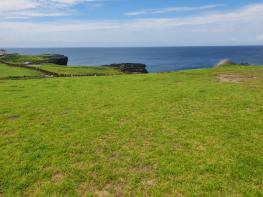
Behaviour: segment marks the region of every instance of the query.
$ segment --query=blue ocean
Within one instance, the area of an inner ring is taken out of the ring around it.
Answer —
[[[230,46],[228,47],[151,47],[129,48],[16,48],[8,49],[9,52],[15,52],[23,54],[34,54],[53,53],[65,55],[69,57],[69,65],[81,65],[94,66],[115,63],[145,63],[149,72],[159,72],[174,71],[186,69],[203,68],[211,67],[221,60],[226,58],[238,63],[246,63],[258,65],[263,65],[263,46]]]

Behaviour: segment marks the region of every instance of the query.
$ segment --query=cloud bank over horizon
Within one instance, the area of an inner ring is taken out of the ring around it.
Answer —
[[[114,1],[106,0],[0,0],[0,47],[64,47],[115,46],[186,46],[209,45],[259,45],[263,44],[263,3],[259,2],[251,4],[246,4],[233,8],[225,4],[208,4],[185,6],[160,6],[153,8],[148,7],[136,10],[127,5],[128,0],[116,0]],[[107,8],[117,9],[116,6],[126,3],[126,7],[116,10],[110,10]],[[113,3],[115,7],[110,7]],[[94,13],[89,15],[89,12]]]

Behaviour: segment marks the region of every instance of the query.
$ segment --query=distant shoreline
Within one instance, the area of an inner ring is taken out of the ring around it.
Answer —
[[[199,48],[200,47],[263,47],[263,45],[261,44],[259,45],[200,45],[178,46],[53,46],[47,47],[49,46],[37,47],[3,47],[1,48],[8,49],[41,49],[46,48],[44,49],[52,48],[56,49],[57,48],[94,48],[187,48],[191,47],[191,48],[195,47]]]
[[[77,66],[82,66],[91,65],[95,66],[116,63],[130,62],[146,64],[149,72],[154,73],[175,71],[189,69],[207,68],[211,67],[221,60],[224,59],[230,59],[236,62],[243,62],[258,65],[263,65],[263,46],[211,46],[213,47],[205,46],[196,46],[192,47],[186,46],[181,47],[105,47],[87,47],[73,48],[69,47],[65,48],[6,48],[8,51],[15,52],[22,54],[33,54],[33,55],[49,53],[54,54],[63,54],[69,57],[69,61],[68,65]]]

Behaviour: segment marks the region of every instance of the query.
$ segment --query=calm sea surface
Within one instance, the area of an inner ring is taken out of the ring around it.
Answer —
[[[243,46],[241,47],[162,47],[140,48],[18,48],[7,49],[11,52],[17,52],[23,54],[32,54],[55,53],[65,55],[69,57],[69,65],[101,65],[115,63],[143,63],[148,65],[147,69],[151,72],[173,71],[192,68],[203,68],[210,67],[217,63],[220,59],[228,58],[236,62],[249,63],[259,65],[263,65],[263,46]]]

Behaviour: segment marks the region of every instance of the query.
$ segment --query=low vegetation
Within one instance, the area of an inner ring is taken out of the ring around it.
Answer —
[[[63,66],[52,64],[45,64],[41,65],[36,65],[36,67],[46,71],[53,72],[60,76],[67,75],[82,76],[80,75],[89,76],[99,76],[116,75],[124,74],[119,69],[110,67],[94,66]]]
[[[3,64],[0,63],[0,79],[7,78],[13,78],[30,77],[36,77],[41,76],[41,73],[38,71],[33,70],[25,68],[14,67]]]
[[[32,55],[28,55],[12,54],[8,54],[10,55],[5,55],[0,57],[0,61],[3,61],[9,63],[14,63],[21,64],[26,62],[30,62],[32,63],[44,61],[48,59],[49,57],[48,53],[47,55],[38,55],[36,56]]]
[[[20,80],[0,80],[0,195],[7,196],[262,196],[263,164],[263,67],[243,66],[227,66],[219,68],[182,71],[173,73],[95,77],[55,78]]]
[[[2,67],[5,67],[5,69],[8,69],[8,66],[3,63],[10,64],[21,65],[21,64],[28,69],[35,70],[34,68],[36,68],[40,70],[38,71],[28,71],[23,75],[18,75],[21,77],[26,77],[31,76],[31,73],[38,73],[42,71],[43,74],[46,74],[50,72],[50,75],[61,76],[100,76],[117,75],[124,74],[124,73],[120,71],[120,69],[112,67],[102,66],[66,66],[53,64],[41,63],[42,62],[48,61],[49,56],[51,55],[41,55],[35,56],[27,55],[13,54],[9,54],[11,55],[7,55],[0,57],[0,64],[2,61]],[[20,68],[14,69],[16,68],[11,68],[9,69],[16,70],[26,70],[26,68]]]

